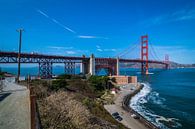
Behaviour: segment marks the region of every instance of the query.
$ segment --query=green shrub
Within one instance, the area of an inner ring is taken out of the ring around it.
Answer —
[[[55,79],[71,79],[71,75],[66,74],[62,74],[60,75]]]
[[[105,90],[108,84],[108,82],[109,78],[106,76],[92,76],[89,78],[89,82],[92,84],[90,85],[94,87],[96,91],[101,91]]]
[[[67,84],[66,80],[64,79],[57,79],[52,81],[52,85],[50,87],[51,90],[55,90],[56,91],[62,88],[66,88]]]

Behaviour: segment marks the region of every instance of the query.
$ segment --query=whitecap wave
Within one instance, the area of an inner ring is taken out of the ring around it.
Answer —
[[[161,105],[163,105],[163,102],[167,100],[166,99],[159,96],[159,93],[158,93],[154,91],[152,92],[151,92],[149,96],[148,95],[147,99],[154,104]]]
[[[136,111],[144,117],[149,121],[151,122],[160,128],[165,129],[169,129],[169,127],[179,127],[183,126],[178,122],[178,120],[174,118],[166,118],[163,116],[157,115],[152,111],[146,108],[146,107],[143,105],[149,101],[153,103],[154,104],[163,105],[163,102],[166,100],[163,98],[159,97],[159,93],[158,93],[154,91],[152,93],[152,87],[151,89],[150,84],[146,83],[142,83],[144,86],[140,92],[133,97],[132,98],[130,101],[130,107]]]
[[[130,106],[133,107],[138,107],[136,106],[140,103],[144,104],[142,103],[147,103],[147,99],[146,98],[147,96],[151,91],[152,90],[150,86],[148,85],[150,84],[142,83],[144,86],[140,92],[133,97],[132,98],[130,102]]]

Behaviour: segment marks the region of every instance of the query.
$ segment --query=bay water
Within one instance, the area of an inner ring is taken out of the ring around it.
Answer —
[[[154,124],[163,129],[168,129],[166,128],[175,129],[195,129],[195,69],[179,69],[159,70],[151,69],[149,75],[140,75],[140,69],[120,69],[122,75],[131,75],[138,76],[138,80],[145,85],[143,89],[135,96],[130,100],[129,106],[135,110],[143,116]],[[35,67],[25,68],[21,68],[21,76],[25,76],[29,74],[34,75],[38,75],[38,69],[39,68]],[[54,67],[52,72],[56,75],[63,74],[65,69],[62,67]],[[2,67],[1,70],[15,74],[17,74],[17,68],[6,68]],[[79,73],[79,68],[77,68],[75,73]],[[102,74],[105,72],[101,72]]]

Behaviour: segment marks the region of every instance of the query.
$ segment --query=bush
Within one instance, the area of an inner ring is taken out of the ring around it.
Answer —
[[[90,85],[94,87],[96,91],[101,91],[105,90],[108,84],[108,82],[109,78],[106,76],[92,76],[89,78],[89,82],[92,84]]]
[[[66,80],[64,79],[57,79],[52,81],[52,85],[50,87],[51,90],[55,90],[56,91],[62,88],[66,88],[67,84]]]
[[[71,75],[66,74],[62,74],[60,75],[55,79],[71,79]]]

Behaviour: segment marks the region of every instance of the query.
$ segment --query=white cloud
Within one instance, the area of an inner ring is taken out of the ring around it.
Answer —
[[[42,51],[42,53],[44,53],[54,55],[60,55],[64,56],[68,55],[81,56],[83,54],[87,54],[90,52],[87,50],[83,50],[77,49],[71,46],[69,47],[55,46],[47,46],[45,50],[48,50],[46,51]]]
[[[117,50],[115,49],[111,48],[113,49],[105,49],[103,50],[108,52],[109,51],[115,52]]]
[[[111,49],[101,49],[101,47],[97,45],[97,47],[96,45],[97,51],[102,52],[113,52],[117,51],[117,50],[113,48]]]
[[[82,35],[78,36],[78,38],[91,39],[98,38],[95,36],[89,36],[85,35]]]
[[[186,9],[182,9],[184,10],[180,10],[172,13],[159,16],[151,18],[147,20],[142,22],[142,24],[144,24],[148,26],[154,25],[158,25],[166,23],[181,21],[188,20],[194,20],[195,18],[195,9],[188,10]]]
[[[78,38],[89,39],[109,39],[106,37],[101,37],[97,36],[85,35],[79,35]]]
[[[102,52],[103,50],[99,48],[98,47],[97,51]]]
[[[59,49],[57,50],[64,49],[64,50],[67,49],[73,49],[73,47],[67,47],[55,46],[49,46],[46,48],[55,49]]]
[[[77,53],[74,51],[65,51],[65,53],[72,55]]]

